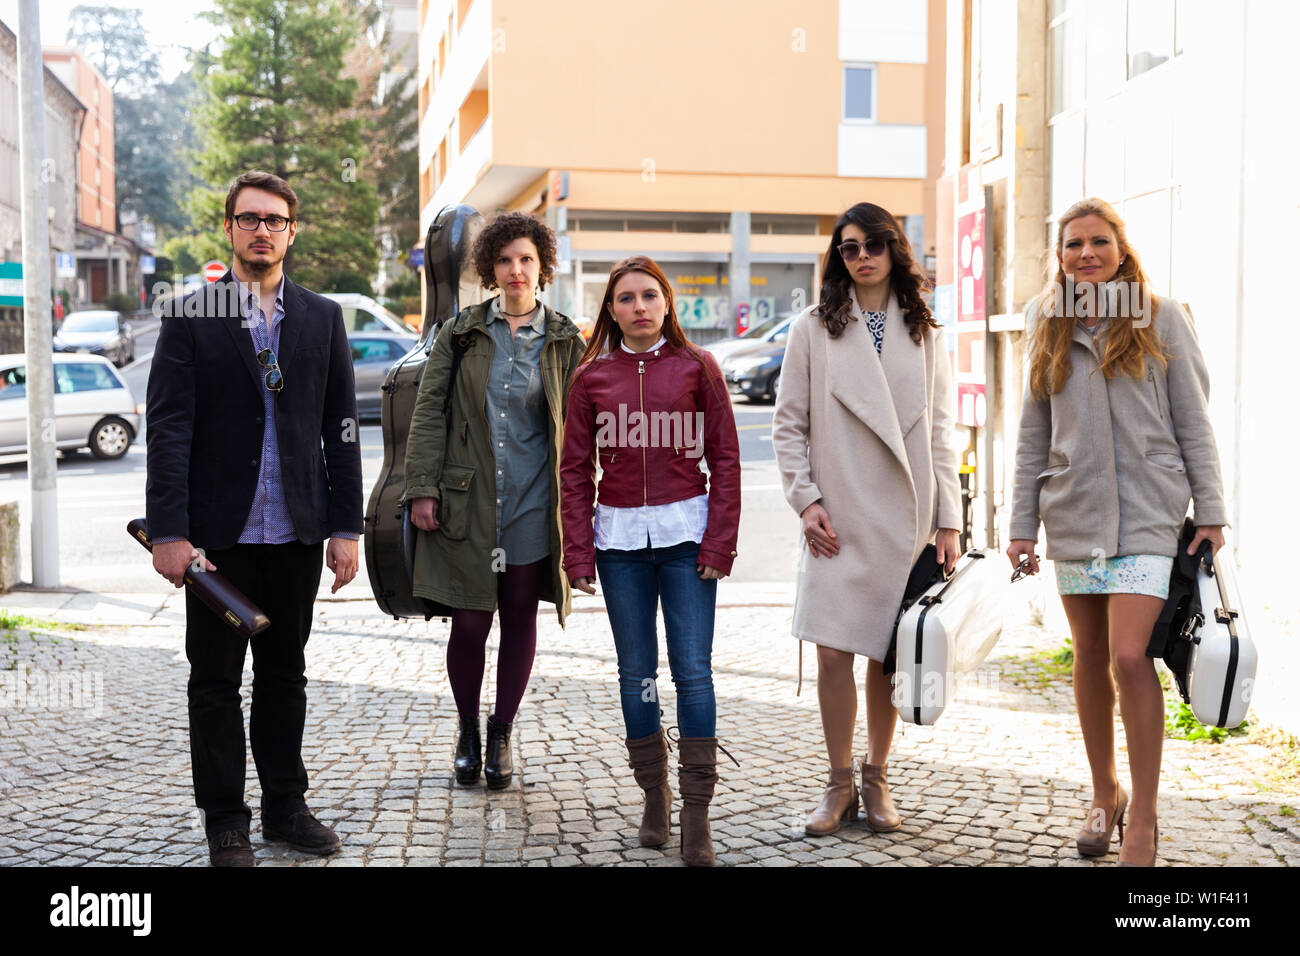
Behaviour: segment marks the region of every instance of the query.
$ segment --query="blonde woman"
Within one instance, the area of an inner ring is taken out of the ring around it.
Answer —
[[[1118,865],[1154,865],[1158,845],[1157,800],[1163,732],[1164,697],[1151,659],[1163,651],[1151,634],[1167,595],[1172,565],[1189,500],[1195,501],[1193,553],[1204,539],[1221,548],[1226,520],[1219,460],[1208,412],[1208,375],[1191,323],[1177,302],[1152,296],[1148,279],[1114,209],[1102,199],[1085,199],[1072,206],[1059,220],[1056,276],[1032,309],[1028,375],[1017,448],[1008,558],[1037,572],[1036,543],[1040,518],[1073,640],[1075,697],[1092,777],[1093,801],[1076,845],[1083,856],[1105,856],[1117,827],[1121,845]],[[1117,686],[1129,757],[1132,795],[1119,786],[1114,755],[1113,713]]]

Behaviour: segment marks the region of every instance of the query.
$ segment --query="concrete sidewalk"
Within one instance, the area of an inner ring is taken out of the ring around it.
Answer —
[[[449,764],[457,720],[444,665],[448,627],[443,621],[392,621],[353,585],[346,600],[321,598],[309,649],[309,705],[303,755],[313,782],[308,801],[343,836],[343,851],[323,861],[262,842],[254,813],[254,846],[261,865],[679,865],[676,812],[670,846],[653,851],[635,843],[642,798],[627,769],[611,637],[600,599],[581,596],[565,630],[543,609],[532,683],[515,725],[516,782],[501,793],[453,785]],[[812,655],[806,655],[806,687],[795,696],[796,644],[789,636],[792,586],[721,583],[714,656],[720,740],[741,765],[723,759],[711,816],[720,863],[742,865],[1111,865],[1116,857],[1080,859],[1073,844],[1091,789],[1069,681],[1043,663],[1062,643],[1060,634],[1039,624],[1031,602],[1012,610],[1002,641],[933,728],[900,724],[890,761],[890,782],[905,823],[896,834],[875,834],[857,823],[828,838],[806,838],[802,823],[821,798],[825,769]],[[13,634],[0,669],[0,864],[204,864],[207,856],[190,786],[182,596],[19,591],[0,597],[2,608],[88,629]],[[1272,736],[1256,731],[1218,744],[1166,739],[1161,802],[1161,863],[1300,865],[1297,782]],[[1115,721],[1120,775],[1127,780],[1122,723]],[[663,679],[665,723],[673,723],[672,683]],[[246,800],[256,809],[260,792],[251,766]],[[491,706],[494,668],[490,659],[482,698]]]

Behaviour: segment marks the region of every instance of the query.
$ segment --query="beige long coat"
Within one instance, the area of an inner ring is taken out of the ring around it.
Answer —
[[[822,321],[808,309],[791,324],[773,424],[773,445],[787,500],[797,514],[820,499],[837,534],[841,550],[835,557],[812,557],[804,542],[799,559],[792,633],[800,639],[881,660],[887,652],[908,574],[917,557],[939,528],[961,529],[961,515],[957,457],[949,442],[955,411],[955,394],[943,332],[929,328],[920,347],[912,341],[896,299],[891,295],[881,353],[879,357],[855,297],[852,320],[838,339],[831,339]]]

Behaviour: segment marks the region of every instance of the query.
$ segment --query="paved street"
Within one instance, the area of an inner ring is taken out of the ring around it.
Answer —
[[[98,461],[85,451],[58,458],[59,542],[62,587],[100,592],[168,593],[172,588],[153,571],[148,555],[124,530],[129,519],[144,516],[146,469],[144,431],[120,461]],[[745,546],[733,570],[732,580],[748,582],[788,579],[794,566],[789,562],[774,567],[772,554],[789,554],[798,526],[783,497],[771,447],[772,406],[734,398],[733,405],[741,447],[744,504],[740,534]],[[20,548],[23,564],[22,580],[31,581],[31,548],[26,461],[24,455],[0,456],[0,501],[19,500],[21,509]],[[157,328],[147,321],[136,339],[137,361],[121,371],[137,400],[143,404]],[[364,488],[369,492],[378,478],[383,462],[383,436],[379,424],[363,424],[360,430]],[[366,579],[363,548],[360,580]]]
[[[583,598],[565,631],[543,612],[533,681],[515,727],[516,782],[504,793],[454,787],[449,770],[456,715],[444,670],[448,624],[385,620],[369,600],[321,601],[309,649],[309,708],[303,755],[312,778],[311,805],[343,835],[343,851],[324,861],[261,842],[255,813],[253,838],[259,865],[680,865],[675,811],[673,841],[663,850],[638,848],[634,831],[642,800],[626,766],[610,636],[599,600]],[[1095,862],[1078,858],[1073,842],[1088,800],[1086,765],[1067,678],[1050,674],[1038,658],[1059,649],[1060,638],[1032,623],[1028,606],[1018,609],[999,646],[934,728],[900,725],[889,774],[905,823],[900,832],[877,836],[858,823],[822,840],[803,837],[802,821],[819,799],[824,769],[811,652],[802,696],[795,696],[796,645],[788,636],[790,587],[723,582],[714,657],[721,741],[742,766],[724,760],[712,817],[720,864],[1110,866],[1114,854]],[[15,635],[0,647],[0,864],[118,864],[205,865],[207,856],[192,798],[186,726],[182,615],[177,597],[19,592],[6,596],[6,606],[39,617],[100,623],[84,630]],[[1297,781],[1259,731],[1218,744],[1166,740],[1161,802],[1161,863],[1198,866],[1300,864]],[[666,663],[660,666],[668,723],[673,715]],[[259,792],[250,760],[248,802],[256,809]]]
[[[742,548],[731,578],[722,583],[714,654],[721,741],[741,765],[724,760],[712,815],[720,864],[1108,866],[1079,858],[1072,843],[1088,801],[1087,772],[1068,679],[1043,663],[1063,643],[1058,601],[1049,595],[1044,627],[1027,602],[1015,609],[1003,641],[934,728],[899,725],[889,778],[906,823],[899,833],[876,836],[859,823],[823,840],[803,836],[803,820],[819,800],[825,771],[811,649],[802,696],[795,696],[796,646],[789,635],[797,521],[784,502],[770,444],[771,406],[736,400],[743,472]],[[304,757],[312,777],[311,806],[344,837],[343,851],[325,861],[261,843],[254,817],[255,844],[260,865],[680,865],[677,833],[664,851],[639,848],[634,835],[642,801],[625,762],[611,637],[599,598],[578,597],[567,631],[542,612],[536,668],[515,734],[516,783],[502,793],[453,786],[449,762],[457,718],[445,674],[446,622],[388,620],[373,604],[364,567],[356,582],[332,600],[325,580],[309,650],[309,708]],[[206,864],[206,850],[192,798],[186,716],[183,600],[150,567],[148,557],[122,530],[143,508],[145,454],[142,441],[120,462],[65,457],[59,464],[60,541],[64,591],[17,591],[0,598],[0,607],[58,624],[0,640],[0,864]],[[1251,732],[1218,745],[1167,739],[1162,786],[1161,862],[1204,866],[1300,864],[1300,787],[1293,754],[1276,735],[1253,723]],[[360,430],[366,487],[374,483],[383,458],[380,428],[366,425]],[[25,496],[25,463],[13,458],[0,463],[0,498]],[[1284,667],[1261,673],[1260,709],[1287,692]],[[142,400],[152,342],[140,340],[141,361],[123,373]],[[672,724],[672,694],[665,660],[660,669],[667,723]],[[248,802],[256,808],[259,792],[250,761]],[[1023,598],[1050,577],[1029,583]]]

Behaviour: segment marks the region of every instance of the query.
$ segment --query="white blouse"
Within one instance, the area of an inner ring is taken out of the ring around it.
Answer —
[[[595,547],[600,550],[640,550],[648,547],[661,548],[690,541],[698,544],[702,541],[707,523],[708,497],[707,493],[685,500],[652,506],[618,507],[597,504],[595,509],[594,536]],[[650,350],[658,349],[667,343],[662,335]],[[626,344],[620,344],[625,351],[635,354]]]

